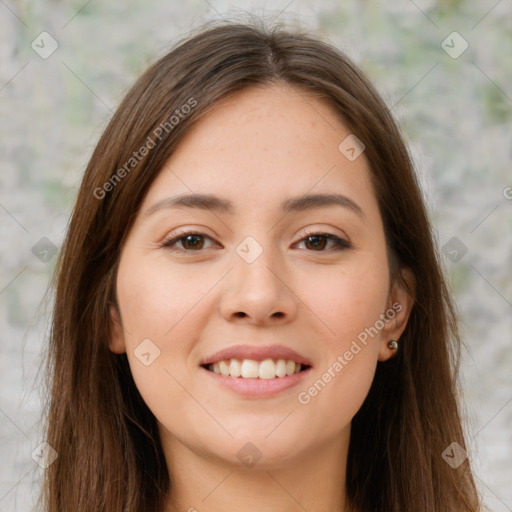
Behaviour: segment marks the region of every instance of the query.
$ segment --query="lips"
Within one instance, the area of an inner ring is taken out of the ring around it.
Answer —
[[[252,379],[267,380],[288,377],[306,370],[311,367],[310,361],[295,351],[286,347],[278,345],[268,346],[258,346],[238,345],[219,351],[203,360],[201,366],[207,370],[215,374],[238,379]]]
[[[234,359],[241,360],[252,360],[260,362],[267,359],[277,360],[281,359],[287,361],[293,361],[297,364],[308,367],[312,366],[311,361],[307,358],[298,353],[292,349],[279,345],[264,346],[246,345],[236,345],[221,350],[203,359],[199,365],[206,367],[222,361]]]

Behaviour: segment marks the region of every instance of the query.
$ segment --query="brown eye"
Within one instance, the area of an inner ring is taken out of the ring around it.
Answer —
[[[327,237],[323,235],[311,235],[313,236],[309,236],[305,239],[306,243],[306,247],[308,248],[312,248],[315,250],[323,250],[327,244]],[[308,243],[309,243],[309,247],[308,247]]]
[[[209,247],[206,245],[206,240],[211,241],[211,245],[218,246],[209,236],[200,233],[191,232],[187,233],[181,233],[163,242],[162,247],[171,250],[169,251],[186,252],[198,252]]]
[[[310,233],[304,238],[299,242],[299,244],[304,242],[306,249],[317,252],[327,252],[326,249],[331,248],[339,250],[347,249],[352,246],[346,240],[342,239],[331,233]],[[330,247],[326,247],[330,244],[328,243],[332,243]]]
[[[202,248],[204,244],[204,237],[201,235],[188,235],[179,239],[182,243],[183,247],[188,250],[189,249],[193,250],[202,249]]]

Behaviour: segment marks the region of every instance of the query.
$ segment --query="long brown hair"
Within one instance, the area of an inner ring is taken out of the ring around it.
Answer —
[[[456,398],[459,338],[454,310],[440,267],[428,217],[408,152],[391,114],[367,78],[341,51],[303,31],[266,26],[256,20],[251,23],[220,23],[204,28],[176,45],[173,50],[151,66],[130,89],[97,144],[83,177],[55,275],[56,296],[48,354],[49,396],[46,439],[59,455],[46,471],[43,499],[46,512],[75,510],[80,512],[159,511],[172,487],[159,440],[156,421],[134,384],[125,354],[119,356],[109,351],[110,325],[109,304],[115,304],[115,277],[121,249],[145,194],[165,162],[189,128],[221,99],[248,87],[282,82],[329,102],[345,125],[364,143],[386,235],[394,279],[401,279],[399,269],[409,268],[416,280],[415,302],[395,359],[379,364],[369,394],[353,420],[347,466],[347,498],[350,509],[360,512],[429,512],[481,510],[468,459],[454,469],[441,456],[452,441],[466,447]]]

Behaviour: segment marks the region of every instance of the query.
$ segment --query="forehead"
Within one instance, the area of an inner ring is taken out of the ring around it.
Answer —
[[[282,206],[283,198],[311,193],[338,193],[346,195],[369,208],[374,199],[367,162],[363,154],[351,162],[338,148],[351,132],[327,102],[295,86],[280,84],[249,88],[231,96],[217,104],[188,131],[166,163],[149,190],[144,202],[145,206],[175,194],[208,193],[230,198],[236,209],[271,205]]]

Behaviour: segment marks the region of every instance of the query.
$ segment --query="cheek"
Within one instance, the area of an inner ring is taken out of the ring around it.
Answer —
[[[384,313],[388,294],[388,272],[386,264],[369,253],[357,258],[357,264],[348,265],[334,276],[331,274],[321,277],[317,274],[315,278],[316,286],[305,287],[306,293],[305,301],[317,315],[324,327],[322,360],[316,369],[315,378],[307,388],[301,389],[297,397],[298,401],[306,411],[316,410],[309,421],[323,422],[323,429],[334,435],[340,425],[347,425],[363,403],[372,383],[378,358],[380,331],[373,330],[380,325],[380,315]]]
[[[163,257],[143,265],[127,258],[120,265],[117,284],[119,302],[126,330],[132,339],[132,343],[145,338],[154,339],[157,344],[176,337],[176,331],[184,331],[189,333],[197,329],[198,314],[202,300],[219,279],[215,272],[203,272],[199,266],[193,265],[188,268],[180,267],[179,271],[174,271],[171,265]],[[184,342],[180,336],[181,348]]]
[[[356,256],[345,266],[334,272],[330,270],[322,274],[318,273],[310,277],[311,283],[304,287],[304,301],[317,316],[325,328],[326,339],[332,342],[332,347],[341,350],[362,333],[376,324],[386,307],[389,285],[387,264],[369,253]]]
[[[143,399],[158,421],[179,430],[180,421],[190,424],[194,419],[195,409],[190,407],[190,396],[181,383],[186,383],[193,364],[193,358],[189,357],[207,319],[202,300],[218,279],[211,273],[205,275],[199,270],[182,270],[176,273],[164,258],[142,264],[143,259],[127,254],[120,264],[117,283],[118,299],[123,319],[127,357],[136,386]],[[181,411],[177,420],[176,410]]]
[[[335,358],[310,384],[310,386],[300,391],[297,397],[299,411],[311,432],[320,432],[323,439],[336,437],[339,432],[349,426],[352,420],[362,405],[368,393],[374,377],[376,358],[371,352],[371,348],[367,347],[362,349],[359,353],[354,355],[352,361],[347,361],[340,353],[340,359]]]
[[[198,270],[174,272],[167,261],[162,258],[141,265],[142,257],[136,261],[134,256],[128,253],[120,263],[117,282],[117,294],[123,321],[126,351],[133,377],[138,388],[148,405],[155,413],[163,406],[169,405],[171,397],[180,397],[180,389],[173,377],[181,382],[192,368],[193,360],[190,355],[207,319],[202,300],[218,279],[211,275],[204,275]]]

